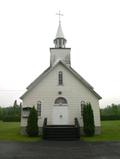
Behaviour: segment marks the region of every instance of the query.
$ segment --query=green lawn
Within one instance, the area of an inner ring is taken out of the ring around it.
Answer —
[[[120,141],[120,120],[118,121],[102,121],[101,126],[101,135],[97,135],[93,137],[81,137],[82,140],[87,141]]]
[[[30,142],[39,141],[42,139],[39,137],[32,137],[24,136],[20,134],[20,123],[16,122],[1,122],[0,120],[0,141],[19,141]]]
[[[17,141],[28,142],[32,142],[41,141],[41,137],[32,137],[24,136],[20,134],[20,123],[14,122],[0,122],[0,141]],[[102,121],[102,130],[101,135],[97,135],[93,137],[81,137],[82,140],[87,141],[92,141],[90,142],[97,141],[120,141],[120,120],[118,121]]]

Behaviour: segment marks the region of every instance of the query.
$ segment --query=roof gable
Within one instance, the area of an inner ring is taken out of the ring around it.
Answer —
[[[67,66],[63,61],[58,61],[52,68],[51,66],[49,67],[39,76],[27,87],[27,91],[19,98],[23,99],[26,94],[33,88],[42,80],[56,67],[59,65],[57,64],[61,64],[74,75],[77,79],[81,81],[81,83],[85,86],[99,99],[101,99],[101,96],[95,92],[93,87],[81,76],[71,67]]]

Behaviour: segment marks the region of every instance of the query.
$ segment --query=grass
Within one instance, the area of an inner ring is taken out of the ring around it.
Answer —
[[[120,120],[115,120],[117,121],[102,121],[101,124],[101,135],[97,135],[92,137],[81,137],[82,140],[87,141],[94,141],[92,142],[99,141],[120,141]]]
[[[32,137],[24,136],[20,134],[20,123],[16,122],[4,122],[0,121],[0,141],[11,141],[28,142],[34,142],[41,141],[41,137]],[[84,141],[96,142],[103,141],[120,141],[120,120],[118,121],[102,121],[101,126],[101,135],[97,135],[92,137],[82,137],[80,138]]]
[[[32,142],[39,141],[42,139],[39,137],[32,137],[24,136],[20,134],[20,123],[16,122],[4,122],[0,121],[0,141],[15,141],[28,142]]]

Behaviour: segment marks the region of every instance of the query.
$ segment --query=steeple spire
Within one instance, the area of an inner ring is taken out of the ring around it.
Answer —
[[[58,30],[57,31],[56,38],[64,38],[64,35],[62,30],[61,23],[59,23]]]
[[[64,15],[60,13],[60,10],[59,13],[55,14],[58,15],[59,15],[59,24],[56,36],[55,41],[54,39],[55,48],[65,48],[66,40],[64,37],[64,36],[61,25],[61,21],[60,16],[62,16]]]

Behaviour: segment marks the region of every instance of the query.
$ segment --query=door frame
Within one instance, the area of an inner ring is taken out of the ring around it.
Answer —
[[[69,114],[68,105],[55,105],[53,106],[52,115],[52,125],[69,125]],[[64,121],[65,120],[67,121]]]

